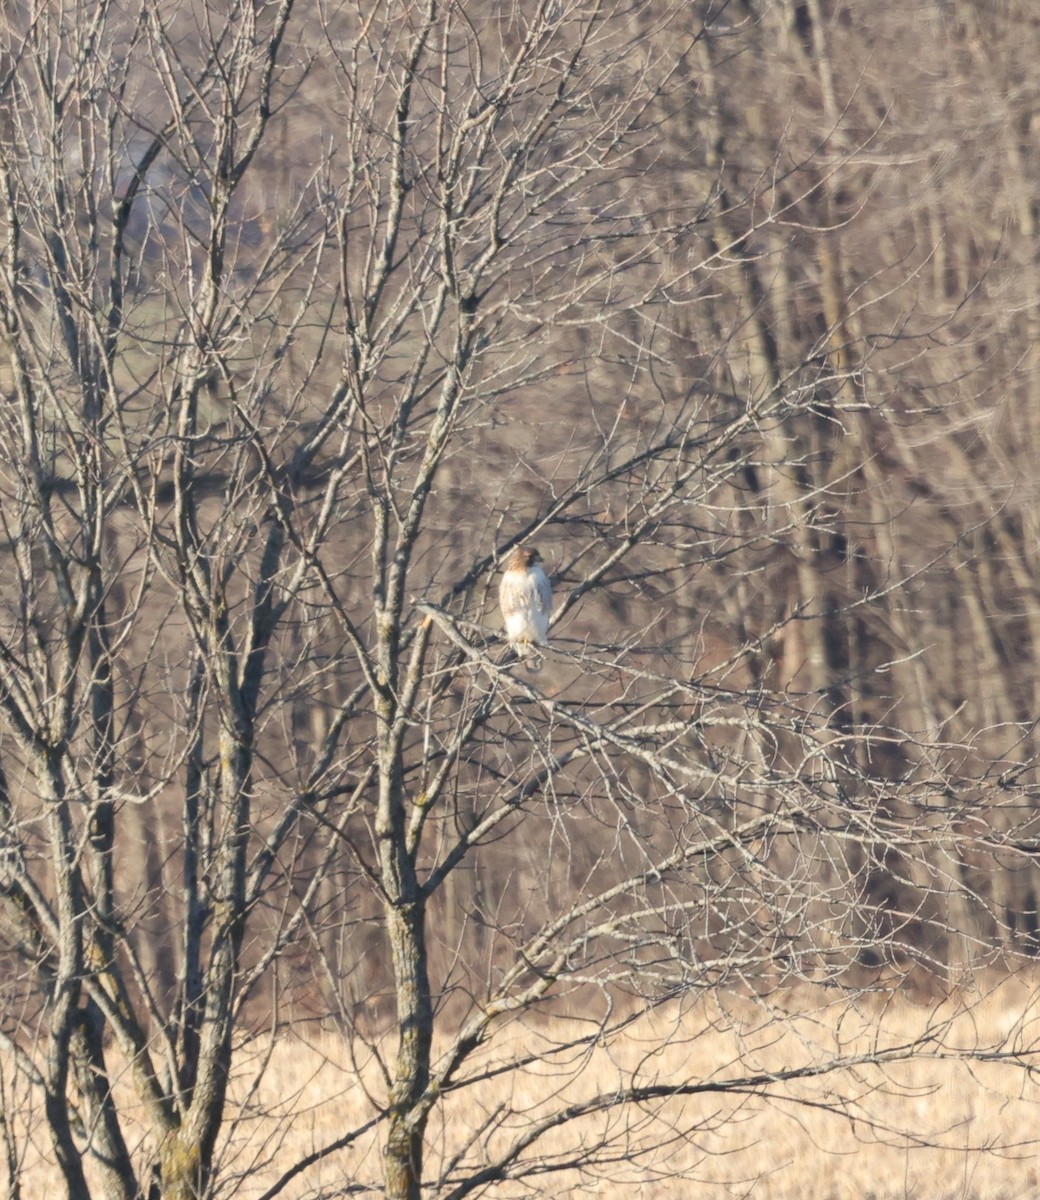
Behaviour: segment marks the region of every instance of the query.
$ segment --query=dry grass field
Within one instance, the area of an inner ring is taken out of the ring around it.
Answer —
[[[515,1029],[486,1049],[484,1064],[508,1063],[533,1050],[542,1057],[536,1066],[467,1088],[447,1098],[430,1126],[429,1178],[469,1142],[469,1163],[487,1160],[509,1137],[560,1104],[637,1083],[716,1081],[857,1056],[866,1059],[917,1041],[920,1058],[878,1066],[866,1061],[823,1075],[758,1092],[713,1093],[603,1114],[550,1133],[538,1148],[543,1164],[556,1164],[609,1139],[610,1148],[599,1165],[494,1184],[488,1194],[497,1198],[530,1196],[627,1198],[754,1197],[764,1200],[882,1200],[889,1197],[1009,1199],[1037,1194],[1040,1080],[1022,1065],[1040,1062],[1040,996],[1022,983],[1006,982],[958,1001],[919,1002],[904,994],[816,1006],[805,997],[773,1006],[712,997],[635,1021],[618,1041],[562,1051],[559,1047],[587,1032],[581,1021],[556,1019]],[[244,1068],[264,1068],[259,1084],[239,1080],[240,1121],[230,1130],[221,1157],[227,1196],[257,1200],[294,1162],[371,1118],[384,1089],[373,1056],[353,1063],[342,1041],[282,1039],[253,1045],[238,1059]],[[347,1183],[359,1194],[380,1194],[380,1132],[376,1130],[293,1179],[280,1194],[295,1199],[336,1196]],[[23,1162],[22,1195],[40,1196],[57,1181],[42,1144]],[[508,1117],[495,1135],[478,1132],[502,1105]],[[957,1052],[996,1051],[991,1060],[965,1061]],[[998,1058],[1011,1050],[1019,1056],[1017,1064]]]

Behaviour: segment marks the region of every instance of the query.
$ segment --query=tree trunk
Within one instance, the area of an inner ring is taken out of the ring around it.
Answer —
[[[388,931],[392,955],[398,1011],[399,1042],[386,1149],[385,1194],[388,1200],[419,1200],[421,1191],[424,1139],[427,1109],[419,1105],[429,1084],[432,1012],[425,938],[425,902],[417,897],[388,907]]]

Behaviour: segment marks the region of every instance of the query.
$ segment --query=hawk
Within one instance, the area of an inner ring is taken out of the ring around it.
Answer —
[[[514,651],[520,659],[533,654],[533,646],[546,646],[552,602],[551,589],[547,575],[540,565],[542,558],[535,548],[518,547],[509,555],[500,584],[499,599],[507,636]]]

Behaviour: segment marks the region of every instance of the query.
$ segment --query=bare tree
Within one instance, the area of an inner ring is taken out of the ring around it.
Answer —
[[[850,1055],[677,1082],[637,1073],[608,1091],[552,1090],[530,1115],[510,1076],[539,1061],[573,1082],[594,1047],[622,1042],[636,1014],[706,991],[756,994],[786,985],[876,989],[914,969],[944,978],[1008,952],[1008,912],[980,882],[1008,863],[1032,871],[1031,750],[1009,710],[991,743],[934,706],[903,601],[965,531],[953,522],[925,564],[904,557],[877,445],[888,428],[910,488],[919,447],[885,405],[935,339],[936,319],[911,320],[912,295],[852,266],[858,205],[843,188],[872,186],[867,150],[881,123],[853,133],[860,93],[837,94],[825,7],[532,0],[504,6],[413,0],[350,8],[26,0],[6,14],[0,51],[3,370],[0,611],[5,1063],[42,1114],[67,1195],[176,1200],[224,1194],[239,1184],[228,1150],[267,1068],[248,1040],[319,1019],[378,1065],[370,1115],[275,1172],[264,1195],[282,1195],[320,1161],[379,1130],[382,1175],[343,1179],[341,1190],[458,1197],[575,1168],[596,1172],[661,1142],[660,1124],[588,1125],[600,1114],[648,1112],[705,1092],[751,1092],[847,1068]],[[537,540],[556,578],[553,640],[538,676],[511,659],[490,600],[503,554]],[[770,38],[814,87],[815,136],[740,117]],[[486,1046],[541,1012],[583,1014],[586,1028],[491,1063]],[[499,1081],[501,1096],[474,1130],[452,1125],[452,1104]],[[854,1061],[863,1066],[934,1052],[933,1034]],[[978,797],[998,779],[1008,800],[998,826],[979,820]],[[1010,1042],[960,1050],[1028,1064],[1031,1051]],[[20,1126],[3,1123],[9,1178],[17,1191]],[[800,230],[813,224],[827,255],[803,253]],[[573,1127],[573,1150],[545,1149]]]

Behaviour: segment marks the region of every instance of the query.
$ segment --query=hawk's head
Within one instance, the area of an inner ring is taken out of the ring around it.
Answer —
[[[532,547],[517,547],[512,552],[506,562],[506,570],[525,571],[543,561],[539,551]]]

